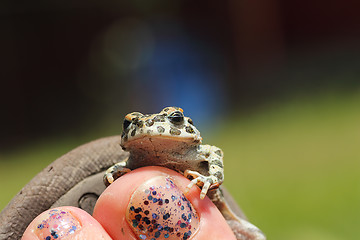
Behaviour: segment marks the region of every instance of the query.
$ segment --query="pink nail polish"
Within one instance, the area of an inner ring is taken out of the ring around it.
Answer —
[[[152,240],[169,239],[180,239],[185,240],[194,235],[199,225],[199,217],[195,210],[191,204],[170,178],[161,177],[157,177],[148,181],[138,188],[133,194],[127,209],[127,220],[135,233],[140,239]]]
[[[53,209],[48,212],[48,217],[40,222],[37,226],[35,232],[39,239],[47,240],[60,239],[64,237],[75,233],[81,226],[80,222],[69,212],[63,210]]]

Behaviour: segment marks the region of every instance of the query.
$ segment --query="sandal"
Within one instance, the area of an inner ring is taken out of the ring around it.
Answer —
[[[16,240],[21,238],[25,230],[34,218],[44,211],[51,208],[62,206],[73,206],[81,208],[91,214],[97,200],[100,195],[106,188],[103,182],[103,177],[107,169],[111,166],[127,158],[129,154],[120,148],[120,136],[112,136],[93,141],[78,147],[59,158],[52,163],[35,176],[10,202],[3,210],[0,214],[0,240]],[[222,187],[225,198],[232,209],[237,215],[245,219],[244,214],[228,192]]]

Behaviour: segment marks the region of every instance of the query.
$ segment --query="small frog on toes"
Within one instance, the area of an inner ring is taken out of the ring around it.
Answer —
[[[182,109],[177,107],[166,107],[160,113],[152,114],[143,114],[138,112],[134,112],[126,115],[123,124],[123,131],[121,137],[121,147],[130,154],[128,159],[118,163],[107,170],[104,179],[105,184],[108,185],[121,176],[134,169],[146,166],[162,166],[176,171],[191,179],[191,183],[187,186],[187,190],[196,185],[201,188],[200,198],[203,199],[207,195],[220,210],[232,229],[237,239],[248,240],[261,240],[266,239],[262,232],[256,227],[245,220],[235,215],[226,202],[222,194],[220,186],[224,179],[223,151],[217,147],[209,145],[203,145],[200,133],[195,126],[191,118],[184,116]]]

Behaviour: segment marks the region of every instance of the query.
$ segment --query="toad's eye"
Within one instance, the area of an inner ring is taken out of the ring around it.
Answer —
[[[126,119],[124,119],[123,126],[123,130],[127,129],[131,123],[132,122]]]
[[[182,112],[178,111],[174,111],[176,112],[171,113],[168,117],[170,121],[174,124],[179,124],[183,123],[184,119],[184,114],[183,116]]]

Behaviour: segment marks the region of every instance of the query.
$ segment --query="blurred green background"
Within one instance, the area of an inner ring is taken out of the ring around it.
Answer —
[[[250,220],[264,231],[269,239],[312,239],[317,240],[360,239],[360,234],[356,227],[360,222],[360,150],[358,146],[360,141],[360,18],[358,11],[360,4],[356,1],[302,1],[298,0],[244,1],[171,1],[133,2],[111,1],[104,3],[85,1],[20,2],[4,1],[0,2],[0,49],[1,83],[0,106],[0,210],[37,173],[54,160],[79,145],[101,137],[120,134],[122,118],[127,112],[138,111],[146,113],[158,112],[165,106],[173,105],[182,107],[186,115],[192,117],[206,143],[221,147],[225,154],[225,183]]]

